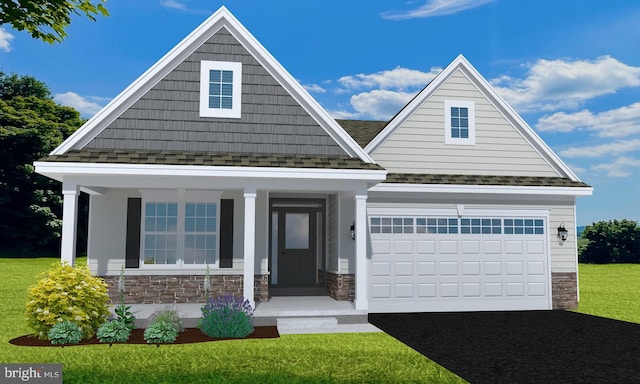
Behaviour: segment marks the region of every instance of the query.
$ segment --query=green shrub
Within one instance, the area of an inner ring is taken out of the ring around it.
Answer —
[[[82,340],[83,334],[81,327],[77,324],[73,322],[69,321],[63,321],[58,323],[51,327],[48,333],[48,337],[52,344],[59,344],[63,345],[68,344],[78,344]]]
[[[158,321],[151,324],[145,329],[144,334],[144,338],[149,344],[172,343],[176,341],[178,335],[178,331],[174,328],[173,324],[169,323],[165,321]]]
[[[73,267],[67,264],[55,263],[50,270],[42,274],[37,284],[29,288],[26,309],[26,317],[28,325],[39,339],[46,339],[49,331],[52,327],[62,321],[72,321],[82,328],[84,338],[90,338],[95,334],[95,330],[105,321],[109,313],[108,309],[109,299],[107,292],[107,286],[103,279],[93,276],[87,266],[77,266]]]
[[[125,322],[118,320],[112,320],[104,323],[97,331],[96,335],[99,341],[103,343],[107,343],[111,344],[120,342],[121,343],[128,341],[131,334],[131,329]]]
[[[199,322],[198,326],[202,332],[211,337],[220,338],[242,338],[248,336],[254,331],[253,314],[253,309],[249,301],[238,298],[231,294],[227,294],[216,298],[209,299],[206,305],[202,307],[202,317]]]
[[[184,332],[184,327],[182,322],[176,310],[172,308],[165,308],[163,309],[157,309],[151,314],[149,318],[150,324],[161,321],[164,321],[173,325],[177,332]]]

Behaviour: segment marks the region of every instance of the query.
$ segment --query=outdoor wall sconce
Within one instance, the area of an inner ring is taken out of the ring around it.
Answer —
[[[568,231],[565,227],[563,222],[557,229],[558,233],[558,236],[563,242],[567,240],[568,236]]]
[[[352,224],[350,228],[350,235],[353,241],[354,240],[355,240],[356,235],[355,230],[355,224]]]

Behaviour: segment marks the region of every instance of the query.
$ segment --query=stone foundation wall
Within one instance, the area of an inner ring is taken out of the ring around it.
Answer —
[[[354,274],[339,274],[331,272],[326,272],[325,276],[326,280],[326,287],[328,295],[334,299],[344,301],[348,300],[353,301],[355,298],[355,278]]]
[[[554,310],[558,310],[577,309],[578,305],[578,294],[577,273],[573,272],[562,273],[558,272],[552,272],[552,304]]]
[[[256,303],[263,302],[268,302],[270,298],[269,293],[269,276],[265,274],[266,275],[255,275],[254,280],[254,293],[255,297],[254,299]]]
[[[206,303],[206,297],[203,287],[204,275],[158,275],[152,276],[145,275],[141,276],[125,276],[125,304],[171,304],[194,303]],[[210,275],[211,291],[212,296],[230,293],[240,297],[243,297],[243,275]],[[268,298],[268,275],[255,275],[255,286],[254,293],[256,302],[262,301],[264,297]],[[105,276],[104,279],[108,286],[109,295],[113,303],[119,303],[120,298],[118,290],[119,276]]]

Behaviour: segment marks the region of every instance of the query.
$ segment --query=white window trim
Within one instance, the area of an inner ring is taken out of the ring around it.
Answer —
[[[200,61],[200,104],[199,112],[201,117],[237,118],[241,118],[242,63],[238,62],[206,61]],[[209,107],[209,74],[211,70],[229,70],[233,71],[233,109],[218,109]]]
[[[182,256],[184,253],[184,242],[185,232],[184,228],[185,214],[185,203],[195,202],[210,203],[216,203],[217,208],[216,227],[216,243],[217,241],[215,260],[215,264],[208,264],[209,268],[219,268],[220,214],[220,203],[221,191],[196,191],[174,190],[141,190],[142,198],[142,203],[140,233],[140,269],[155,270],[198,269],[204,270],[207,264],[184,264]],[[177,202],[178,208],[177,253],[177,260],[176,264],[144,264],[145,236],[144,220],[146,213],[146,202]]]
[[[444,103],[445,114],[444,121],[445,119],[444,130],[445,144],[450,145],[475,145],[475,109],[473,101],[453,100],[445,100]],[[469,137],[467,138],[455,138],[451,137],[451,107],[460,107],[468,109]]]

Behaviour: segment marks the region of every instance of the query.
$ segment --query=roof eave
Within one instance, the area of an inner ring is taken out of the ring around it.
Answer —
[[[450,193],[473,194],[493,194],[526,195],[545,195],[568,196],[588,196],[592,195],[593,187],[569,187],[547,186],[527,186],[505,185],[471,185],[449,184],[418,184],[396,183],[381,183],[370,188],[369,192],[386,192],[409,193]]]

